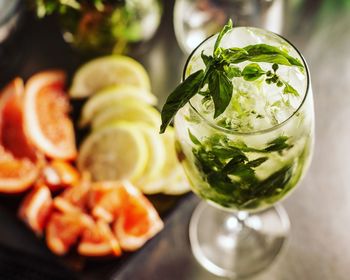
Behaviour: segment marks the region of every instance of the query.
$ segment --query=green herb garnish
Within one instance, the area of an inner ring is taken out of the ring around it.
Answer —
[[[195,94],[202,94],[207,98],[211,98],[214,103],[214,118],[216,118],[224,112],[231,100],[233,91],[232,78],[242,78],[247,81],[254,81],[265,76],[265,82],[269,84],[275,84],[279,87],[284,86],[283,93],[286,94],[298,95],[298,92],[289,84],[281,79],[277,73],[278,65],[293,66],[303,67],[303,64],[297,59],[292,57],[286,52],[276,47],[265,44],[261,44],[249,45],[243,48],[235,48],[224,49],[220,47],[220,43],[225,35],[233,29],[231,20],[224,27],[217,37],[212,55],[206,55],[202,52],[201,57],[205,65],[205,69],[191,74],[170,94],[162,110],[162,124],[160,128],[160,133],[163,133],[179,109],[185,105]],[[265,71],[256,63],[251,63],[247,65],[242,69],[234,65],[246,61],[272,63],[272,71]]]
[[[204,70],[200,70],[190,75],[186,80],[186,83],[181,83],[172,93],[168,98],[162,110],[162,119],[161,132],[164,132],[166,128],[178,110],[186,104],[194,95],[198,93],[202,86],[201,84],[204,74]]]
[[[275,152],[280,154],[292,147],[289,143],[289,138],[282,135],[269,142],[264,148],[258,149],[247,146],[244,142],[232,142],[225,135],[215,134],[201,141],[188,130],[189,136],[194,145],[192,151],[195,157],[195,163],[200,172],[202,179],[210,185],[210,189],[203,189],[203,196],[223,205],[228,207],[247,208],[251,207],[263,199],[281,195],[288,190],[287,184],[291,178],[292,174],[293,162],[287,164],[263,180],[259,180],[255,173],[255,169],[268,160],[266,153],[271,153]],[[255,158],[250,160],[253,153]]]

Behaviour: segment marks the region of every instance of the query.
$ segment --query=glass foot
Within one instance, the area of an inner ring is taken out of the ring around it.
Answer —
[[[216,208],[203,201],[195,209],[191,219],[189,231],[190,241],[193,253],[198,262],[206,269],[215,275],[232,278],[242,278],[251,276],[260,272],[266,268],[273,262],[280,251],[286,239],[290,226],[288,215],[281,206],[276,206],[258,213],[249,214],[245,212],[234,213]]]

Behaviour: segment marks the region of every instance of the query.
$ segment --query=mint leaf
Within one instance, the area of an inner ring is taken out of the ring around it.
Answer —
[[[214,57],[218,57],[220,54],[220,48],[219,48],[221,41],[225,34],[229,32],[233,27],[233,26],[231,18],[226,25],[223,28],[220,32],[218,36],[214,46],[213,55]]]
[[[188,128],[188,132],[190,140],[194,143],[192,144],[199,145],[201,144],[200,141],[196,138],[197,137],[193,135],[189,129]]]
[[[250,167],[254,168],[259,166],[267,160],[268,160],[268,157],[262,157],[251,161],[249,161],[247,165]]]
[[[242,163],[243,163],[249,159],[241,152],[231,159],[224,167],[222,171],[225,173],[232,174],[234,174],[237,170],[237,166]]]
[[[233,90],[233,86],[231,82],[228,78],[223,71],[220,71],[215,69],[210,72],[208,76],[208,84],[210,95],[212,96],[214,104],[215,110],[214,114],[214,118],[216,118],[223,113],[229,104],[229,103],[231,99]]]
[[[252,182],[256,181],[255,172],[249,165],[242,162],[240,163],[233,164],[232,168],[227,172],[228,174],[237,176],[241,178],[241,180],[245,181],[247,183],[245,184],[250,184],[250,182]],[[244,187],[244,185],[241,186]]]
[[[246,65],[242,72],[242,74],[243,78],[247,81],[252,81],[256,80],[266,73],[263,71],[259,65],[255,63],[251,63],[251,64]]]
[[[161,114],[162,123],[160,129],[160,133],[163,133],[179,109],[183,107],[194,95],[198,93],[202,86],[202,82],[204,75],[204,70],[200,70],[195,72],[189,76],[169,95],[164,106],[163,106]]]
[[[208,183],[212,186],[215,186],[215,189],[218,193],[226,195],[232,194],[233,190],[235,186],[234,184],[227,175],[223,173],[213,172],[208,174],[207,179]]]
[[[291,94],[295,96],[299,96],[299,94],[296,89],[295,89],[288,83],[284,81],[283,82],[285,86],[283,92],[285,94]]]
[[[275,139],[269,142],[267,147],[264,149],[266,152],[270,152],[277,151],[279,152],[283,150],[284,149],[293,147],[287,143],[289,137],[285,136],[280,136]]]
[[[293,174],[293,164],[290,164],[285,166],[276,172],[271,175],[267,178],[259,183],[253,190],[252,188],[252,194],[253,196],[264,197],[270,196],[276,194],[276,190],[279,189],[284,189],[287,184],[291,178]]]

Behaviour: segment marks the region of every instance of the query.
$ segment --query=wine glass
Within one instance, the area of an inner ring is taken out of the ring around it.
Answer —
[[[195,95],[175,116],[176,143],[177,152],[193,190],[203,200],[195,210],[191,219],[189,231],[193,254],[201,265],[216,275],[234,278],[251,276],[269,266],[276,257],[284,244],[289,230],[289,219],[284,209],[278,203],[297,186],[310,164],[314,140],[314,121],[313,100],[310,76],[305,60],[297,49],[288,41],[274,33],[257,28],[247,27],[236,27],[226,34],[221,43],[222,48],[240,47],[256,44],[268,44],[287,51],[289,55],[301,61],[303,68],[295,67],[279,66],[278,72],[300,95],[283,93],[280,87],[257,80],[252,82],[237,77],[233,82],[233,95],[229,106],[220,117],[213,119],[214,103],[200,94]],[[213,35],[201,43],[189,57],[184,69],[183,79],[205,66],[201,56],[202,52],[208,56],[212,53],[217,35]],[[261,69],[268,70],[271,64],[258,62]]]
[[[284,5],[284,0],[176,0],[174,10],[174,27],[177,40],[182,50],[188,54],[201,42],[206,38],[220,30],[230,17],[233,20],[236,26],[253,26],[263,28],[277,33],[281,33],[283,27]]]

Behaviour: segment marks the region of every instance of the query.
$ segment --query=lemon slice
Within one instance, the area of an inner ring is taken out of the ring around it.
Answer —
[[[93,179],[97,181],[110,180],[123,180],[121,179],[136,180],[143,173],[147,165],[148,155],[147,143],[143,134],[136,125],[126,122],[121,122],[97,131],[91,134],[83,143],[80,149],[78,160],[78,168],[81,170],[86,170],[90,172]]]
[[[135,86],[150,90],[150,81],[146,71],[142,65],[130,57],[117,55],[111,55],[92,60],[80,67],[74,76],[73,79],[72,85],[69,91],[71,98],[81,98],[90,96],[105,87],[119,84],[123,84]]]
[[[147,144],[149,152],[149,159],[143,174],[134,184],[140,188],[147,182],[151,181],[162,176],[162,169],[166,161],[166,151],[162,140],[158,131],[154,128],[148,125],[140,124],[139,127],[140,131],[144,134]]]
[[[96,115],[92,121],[92,129],[95,130],[99,129],[102,127],[107,126],[111,123],[118,121],[143,122],[153,127],[158,129],[161,123],[161,119],[159,111],[153,107],[139,102],[132,101],[124,103],[122,106],[110,106]]]
[[[154,105],[157,103],[157,98],[151,93],[147,90],[133,86],[123,85],[117,86],[112,86],[105,89],[101,91],[97,94],[90,98],[85,104],[82,111],[82,115],[80,123],[81,126],[88,125],[97,113],[98,113],[111,106],[117,107],[121,107],[125,104],[129,102],[138,102],[142,104],[142,102],[147,104]]]
[[[187,188],[184,189],[184,184],[177,184],[178,178],[182,167],[178,161],[175,149],[175,134],[173,128],[169,127],[164,134],[161,135],[165,149],[166,156],[166,160],[160,172],[161,176],[158,177],[153,180],[146,182],[140,186],[141,191],[147,194],[153,194],[161,192],[166,192],[169,188],[169,193],[180,194],[185,192],[189,189]],[[187,180],[183,176],[182,179]],[[176,187],[178,189],[176,192]],[[174,181],[176,178],[176,182]]]
[[[181,195],[191,190],[189,182],[187,178],[184,170],[182,166],[178,166],[172,177],[168,178],[164,185],[163,189],[163,193],[169,195]]]

